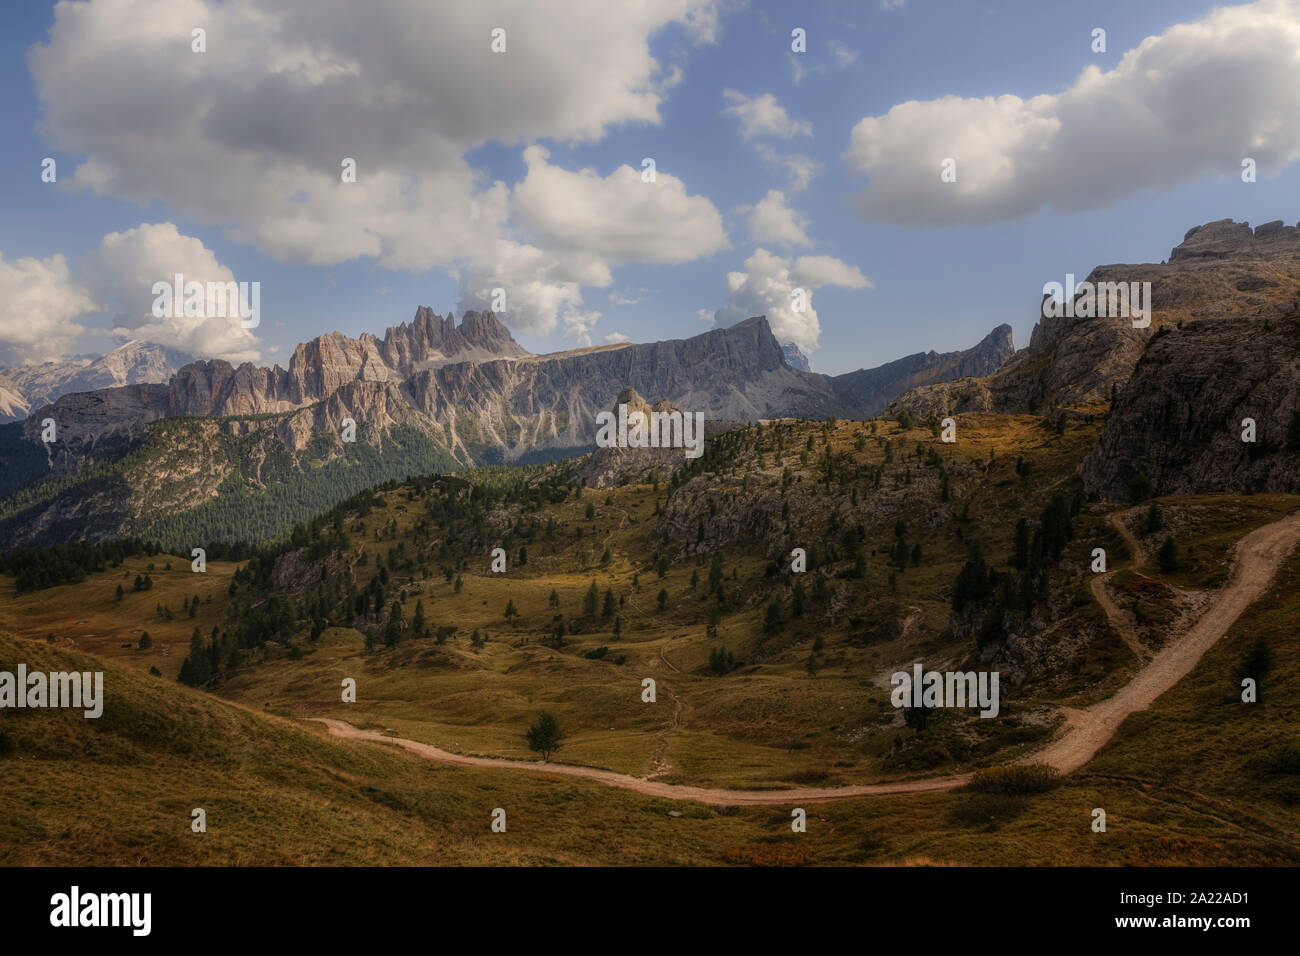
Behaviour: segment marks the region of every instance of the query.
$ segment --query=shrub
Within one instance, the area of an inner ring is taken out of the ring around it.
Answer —
[[[1048,764],[1035,764],[1021,765],[1017,764],[977,770],[967,788],[974,792],[1009,794],[1024,794],[1044,792],[1060,784],[1059,772]]]

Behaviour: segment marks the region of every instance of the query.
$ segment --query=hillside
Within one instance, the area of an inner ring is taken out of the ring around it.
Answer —
[[[389,485],[348,502],[296,532],[293,541],[236,566],[217,560],[199,577],[179,557],[139,555],[75,583],[2,598],[0,627],[21,635],[24,660],[61,659],[73,645],[105,659],[129,691],[147,694],[124,727],[152,727],[151,706],[183,725],[126,743],[80,721],[60,733],[15,734],[19,774],[3,785],[20,799],[61,773],[87,775],[78,736],[90,732],[153,768],[187,768],[140,829],[109,820],[152,773],[105,749],[89,800],[104,817],[103,858],[160,861],[159,851],[141,849],[162,810],[179,813],[178,832],[157,845],[197,862],[374,861],[737,862],[1285,862],[1300,845],[1287,820],[1295,790],[1273,726],[1300,670],[1285,624],[1300,563],[1292,557],[1276,587],[1192,673],[1189,692],[1182,686],[1124,724],[1114,744],[1059,787],[1034,795],[952,792],[856,798],[815,804],[807,840],[790,835],[788,808],[701,807],[609,788],[592,781],[442,765],[363,742],[336,742],[305,718],[325,716],[462,753],[533,759],[522,733],[539,709],[555,712],[567,736],[556,759],[674,784],[751,789],[833,787],[959,773],[1031,757],[1072,709],[1107,698],[1205,606],[1206,595],[1222,585],[1234,541],[1300,506],[1300,499],[1274,496],[1162,499],[1159,531],[1150,530],[1148,507],[1120,513],[1126,534],[1146,553],[1167,533],[1186,557],[1175,573],[1133,561],[1107,510],[1080,505],[1058,561],[1038,550],[1053,506],[1103,424],[1080,422],[1059,434],[1030,417],[961,416],[956,447],[896,422],[772,423],[712,439],[706,456],[673,479],[592,491],[567,484],[567,465],[490,469]],[[980,659],[1004,672],[1002,713],[995,721],[952,710],[912,727],[888,703],[888,674],[919,659],[928,667],[969,666]],[[1015,583],[1019,517],[1030,529],[1030,610],[972,594],[976,615],[954,611],[955,586],[978,544],[990,570]],[[232,773],[241,784],[214,805],[239,819],[238,831],[197,849],[184,825],[191,794]],[[1262,708],[1233,708],[1230,671],[1255,637],[1268,634],[1278,659]],[[28,862],[59,859],[57,845],[30,839],[66,811],[55,799],[24,817],[12,851]],[[1166,787],[1161,776],[1204,747],[1234,753],[1241,734],[1261,741],[1257,756],[1223,757],[1210,773]],[[1088,586],[1087,553],[1099,543],[1113,555],[1104,593],[1133,618],[1132,634],[1117,631]],[[171,686],[190,649],[208,663],[207,691]],[[1079,806],[1105,806],[1116,822],[1114,839],[1093,839]],[[508,852],[493,844],[485,814],[500,804],[512,815]],[[272,841],[271,829],[267,803],[294,817],[292,832]],[[1150,763],[1150,721],[1164,721],[1159,766]],[[807,577],[788,573],[790,548],[807,547]],[[233,737],[197,729],[219,718],[243,729]],[[338,685],[355,677],[358,703],[342,704]],[[299,809],[308,792],[325,794],[331,808]],[[505,548],[509,570],[492,573],[490,549]],[[637,840],[601,840],[610,827],[635,829]],[[128,582],[147,570],[157,584],[140,594]],[[645,676],[657,680],[657,703],[640,700]],[[151,631],[152,647],[137,648],[140,629]],[[383,826],[412,838],[378,837]]]

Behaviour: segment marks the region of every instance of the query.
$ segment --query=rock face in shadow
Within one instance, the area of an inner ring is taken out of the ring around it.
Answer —
[[[997,327],[971,349],[948,353],[917,353],[876,368],[844,374],[833,379],[835,391],[844,407],[855,410],[853,417],[865,418],[876,415],[894,398],[915,387],[970,377],[986,376],[997,371],[1015,352],[1010,325],[1004,324]]]
[[[1149,345],[1116,402],[1100,440],[1079,466],[1086,490],[1110,501],[1127,500],[1130,481],[1145,473],[1157,495],[1199,493],[1300,492],[1300,312],[1294,310],[1285,318],[1254,316],[1200,321],[1162,332]],[[1242,441],[1244,419],[1255,420],[1255,442]]]

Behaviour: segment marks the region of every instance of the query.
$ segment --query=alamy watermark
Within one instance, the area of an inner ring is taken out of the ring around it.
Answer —
[[[1065,284],[1050,282],[1043,284],[1043,294],[1046,300],[1043,304],[1043,316],[1050,318],[1132,318],[1132,328],[1148,328],[1151,321],[1151,282],[1080,282],[1076,286],[1074,274],[1067,272]]]
[[[240,318],[242,327],[246,329],[256,328],[260,323],[260,282],[185,281],[183,274],[175,273],[171,283],[161,279],[152,285],[151,292],[155,296],[152,306],[152,315],[157,318]]]
[[[25,664],[19,663],[17,674],[0,670],[0,708],[36,708],[40,707],[81,708],[85,717],[91,719],[99,718],[103,711],[103,672],[28,672]]]
[[[1000,707],[999,672],[951,672],[923,671],[922,664],[916,663],[911,674],[901,671],[893,674],[890,681],[894,688],[891,694],[891,702],[895,708],[980,707],[980,718],[992,718],[998,715]]]
[[[704,441],[704,412],[685,413],[675,410],[668,412],[652,411],[648,413],[637,411],[628,412],[628,406],[621,402],[617,407],[617,414],[611,411],[602,411],[595,416],[598,427],[595,444],[599,447],[643,448],[684,448],[687,459],[702,456]]]
[[[72,885],[69,893],[56,893],[51,898],[50,925],[56,927],[129,927],[136,937],[148,936],[151,931],[151,892],[116,893],[82,893],[78,885]]]

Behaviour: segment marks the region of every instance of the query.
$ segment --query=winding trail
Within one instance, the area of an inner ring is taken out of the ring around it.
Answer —
[[[1119,607],[1110,596],[1105,583],[1117,572],[1109,571],[1092,577],[1089,583],[1091,592],[1114,629],[1139,662],[1146,662],[1151,656],[1138,637],[1136,621],[1131,613]],[[1124,540],[1131,553],[1133,568],[1139,568],[1145,563],[1146,555],[1139,542],[1120,518],[1120,513],[1114,513],[1108,516],[1108,522]]]
[[[1067,774],[1081,768],[1110,740],[1126,717],[1147,707],[1193,669],[1202,656],[1227,632],[1247,607],[1265,593],[1283,560],[1300,539],[1299,511],[1250,533],[1237,543],[1231,575],[1203,616],[1181,638],[1167,645],[1114,695],[1085,709],[1061,708],[1067,719],[1057,737],[1042,749],[1021,759],[1020,763],[1046,763]],[[832,788],[799,788],[764,790],[742,790],[667,784],[598,768],[522,760],[458,755],[424,743],[365,730],[338,719],[311,718],[325,725],[330,733],[341,738],[389,743],[430,759],[461,766],[528,771],[534,773],[585,778],[651,796],[699,802],[715,806],[782,805],[809,803],[857,797],[952,790],[970,781],[971,774]]]

